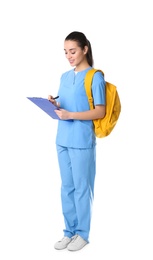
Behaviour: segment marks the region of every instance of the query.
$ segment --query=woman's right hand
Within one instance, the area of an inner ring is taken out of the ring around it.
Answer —
[[[58,103],[56,101],[53,97],[52,95],[48,95],[48,100],[54,105],[58,107]]]

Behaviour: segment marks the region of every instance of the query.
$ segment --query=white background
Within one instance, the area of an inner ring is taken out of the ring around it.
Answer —
[[[61,1],[38,0],[14,1],[1,0],[0,5],[0,259],[32,260],[65,259],[86,259],[97,255],[98,259],[109,260],[115,259],[120,260],[153,259],[153,177],[153,169],[152,162],[153,158],[152,95],[153,42],[152,37],[152,1],[97,0],[91,1]],[[26,96],[39,96],[46,97],[50,94],[56,95],[58,89],[61,73],[71,68],[65,57],[63,49],[64,38],[73,30],[83,31],[92,44],[95,66],[105,72],[105,79],[115,84],[118,88],[122,105],[122,111],[118,122],[114,130],[109,137],[97,140],[97,171],[95,187],[95,196],[89,245],[79,252],[57,251],[53,247],[55,242],[63,237],[63,217],[61,212],[60,193],[60,179],[55,147],[55,141],[57,122],[27,100]]]

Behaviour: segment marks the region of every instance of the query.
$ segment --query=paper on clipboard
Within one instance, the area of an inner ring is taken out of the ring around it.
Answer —
[[[45,112],[51,117],[54,119],[60,119],[55,112],[55,110],[59,109],[48,100],[48,99],[40,97],[26,97],[41,109]]]

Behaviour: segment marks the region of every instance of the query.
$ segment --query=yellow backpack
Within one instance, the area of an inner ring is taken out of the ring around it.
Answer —
[[[101,138],[108,136],[111,132],[115,126],[119,117],[121,110],[121,104],[119,96],[117,90],[116,86],[106,81],[106,114],[104,118],[100,119],[93,120],[94,126],[94,130],[96,137]],[[92,93],[91,89],[93,76],[98,71],[102,73],[104,77],[104,75],[103,71],[98,69],[92,69],[88,71],[85,77],[85,88],[89,103],[90,109],[94,109]]]

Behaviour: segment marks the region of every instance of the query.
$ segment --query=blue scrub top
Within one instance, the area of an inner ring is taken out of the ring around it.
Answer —
[[[91,69],[91,66],[85,70],[75,73],[74,69],[68,71],[62,74],[60,82],[60,85],[58,93],[59,97],[58,102],[60,102],[60,107],[66,110],[73,112],[81,112],[85,111],[90,110],[89,104],[84,85],[84,79],[87,71]],[[56,144],[59,145],[71,148],[92,148],[96,143],[96,138],[94,133],[93,124],[92,120],[59,120],[58,123],[57,133],[56,140]],[[94,102],[94,105],[99,105],[97,104],[105,105],[106,100],[105,99],[105,81],[103,76],[101,72],[96,72],[93,79],[92,86],[92,90]]]

